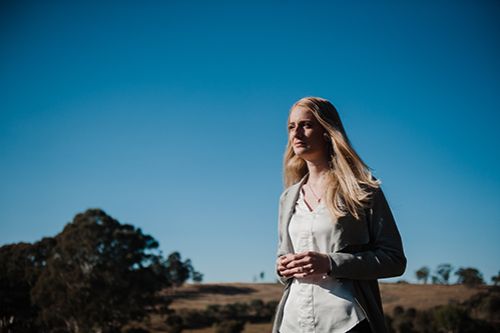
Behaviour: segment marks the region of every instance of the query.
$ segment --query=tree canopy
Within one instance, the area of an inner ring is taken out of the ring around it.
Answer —
[[[431,270],[427,267],[425,266],[423,267],[422,267],[418,270],[415,273],[416,277],[418,281],[423,281],[424,284],[426,284],[429,277],[430,271]]]
[[[160,298],[158,290],[174,285],[180,285],[192,276],[194,270],[189,259],[183,262],[179,253],[174,251],[166,260],[158,249],[159,244],[152,236],[144,234],[141,229],[128,224],[122,224],[99,209],[89,209],[83,213],[77,214],[71,223],[67,224],[62,232],[52,238],[48,237],[34,244],[24,243],[6,245],[0,248],[0,269],[7,274],[2,274],[0,281],[1,304],[0,317],[0,327],[15,331],[82,332],[114,332],[131,320],[140,320],[159,304],[165,305],[168,301]]]
[[[454,273],[456,274],[458,278],[457,283],[462,284],[464,284],[468,286],[474,286],[482,284],[484,284],[484,280],[482,275],[478,269],[470,267],[466,267],[468,268],[460,268]]]

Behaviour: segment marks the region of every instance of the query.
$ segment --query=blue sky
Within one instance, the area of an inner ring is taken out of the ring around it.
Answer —
[[[373,2],[364,1],[258,2],[110,2],[106,4],[3,1],[0,8],[0,244],[35,240],[56,234],[78,213],[97,206],[124,223],[131,223],[158,239],[165,254],[177,250],[205,275],[205,281],[250,281],[263,270],[268,281],[272,281],[277,237],[277,205],[282,186],[282,157],[286,140],[286,112],[297,99],[309,95],[325,97],[337,106],[353,145],[380,179],[402,234],[409,265],[403,279],[414,281],[414,271],[424,265],[434,269],[439,263],[477,267],[487,280],[499,271],[500,235],[499,153],[500,87],[500,5],[497,1]]]

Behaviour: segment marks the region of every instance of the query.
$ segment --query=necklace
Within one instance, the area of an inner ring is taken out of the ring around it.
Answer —
[[[316,199],[316,200],[318,204],[321,200],[321,196],[316,195],[316,194],[312,187],[308,182],[307,184],[311,192]]]

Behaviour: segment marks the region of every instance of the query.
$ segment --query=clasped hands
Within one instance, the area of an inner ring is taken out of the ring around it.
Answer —
[[[331,265],[330,259],[327,254],[311,251],[304,252],[295,254],[291,253],[278,257],[277,262],[277,268],[278,274],[286,278],[292,277],[297,278],[302,278],[313,275],[321,275],[330,273]]]

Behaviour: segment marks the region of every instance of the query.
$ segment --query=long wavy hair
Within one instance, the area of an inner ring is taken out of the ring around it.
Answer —
[[[374,178],[370,170],[353,148],[347,136],[339,115],[336,109],[328,100],[317,97],[304,97],[298,101],[291,107],[289,115],[297,107],[305,108],[311,112],[329,136],[328,144],[329,148],[328,158],[329,162],[329,171],[327,175],[326,195],[326,205],[334,216],[338,218],[350,214],[355,218],[359,219],[368,203],[373,189],[380,187],[380,181]],[[284,157],[284,180],[286,188],[298,182],[309,172],[305,160],[295,155],[289,137]]]

